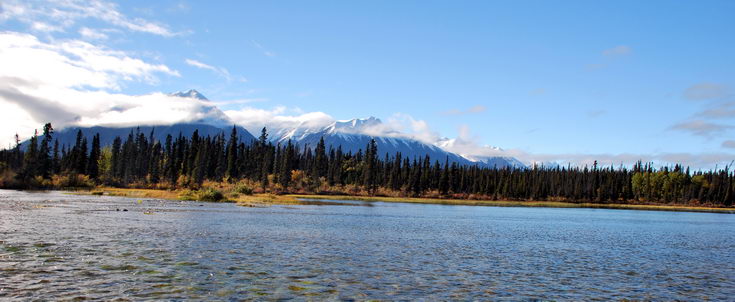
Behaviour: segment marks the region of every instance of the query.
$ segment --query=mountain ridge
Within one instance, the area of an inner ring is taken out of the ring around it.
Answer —
[[[314,126],[305,121],[290,127],[268,129],[269,141],[275,145],[286,144],[289,140],[302,148],[315,148],[322,138],[328,148],[342,148],[342,151],[355,153],[364,149],[373,138],[376,142],[380,156],[391,158],[400,153],[403,158],[414,159],[421,159],[428,155],[434,161],[456,163],[463,165],[475,165],[491,168],[526,168],[524,164],[512,157],[494,156],[468,156],[450,151],[455,140],[443,139],[433,143],[423,142],[408,135],[388,128],[379,118],[371,116],[364,118],[358,118],[347,120],[337,120],[327,125]],[[58,131],[54,136],[59,142],[60,146],[70,146],[75,144],[77,131],[81,130],[89,143],[95,134],[100,133],[102,146],[111,145],[116,137],[124,138],[131,134],[142,133],[148,136],[152,134],[154,139],[163,142],[169,134],[174,138],[180,135],[190,137],[194,131],[199,131],[199,136],[214,136],[224,134],[228,137],[233,125],[238,130],[240,142],[249,143],[257,138],[243,127],[237,125],[222,111],[214,105],[204,105],[206,118],[188,122],[175,123],[170,125],[143,125],[118,127],[114,126],[67,127]],[[208,98],[195,89],[168,94],[169,96],[194,99],[198,101],[209,102]],[[501,150],[496,147],[488,147],[496,151]]]

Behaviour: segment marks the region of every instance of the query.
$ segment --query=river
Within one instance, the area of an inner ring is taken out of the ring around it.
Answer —
[[[346,205],[273,206],[257,208],[221,203],[186,202],[101,196],[79,196],[56,192],[25,192],[0,190],[0,300],[100,299],[104,300],[187,299],[226,300],[242,299],[355,300],[378,299],[468,300],[503,299],[583,300],[638,299],[669,300],[728,300],[735,297],[735,215],[726,214],[617,210],[455,206],[351,201]]]

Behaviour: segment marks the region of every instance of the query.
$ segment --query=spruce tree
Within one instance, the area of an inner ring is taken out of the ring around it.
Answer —
[[[98,162],[101,154],[100,136],[98,132],[93,138],[92,144],[92,148],[88,160],[87,169],[87,173],[91,179],[96,179],[99,177],[99,166]]]
[[[231,182],[239,177],[238,168],[238,157],[237,159],[238,151],[238,135],[236,126],[233,126],[229,141],[227,147],[227,161],[226,176],[230,182]]]
[[[36,173],[44,178],[48,178],[52,173],[53,167],[53,163],[51,155],[51,147],[50,145],[52,140],[53,128],[50,122],[44,125],[43,132],[43,137],[42,141],[40,145],[39,152],[37,158],[39,169]]]

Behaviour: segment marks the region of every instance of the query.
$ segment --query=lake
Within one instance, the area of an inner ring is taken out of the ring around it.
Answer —
[[[486,207],[350,202],[346,205],[275,206],[256,208],[227,204],[171,201],[100,196],[78,196],[55,192],[0,191],[0,300],[59,299],[201,299],[212,300],[255,299],[339,300],[344,299],[422,299],[426,300],[521,299],[585,300],[636,299],[673,300],[731,300],[735,295],[735,215],[725,214],[589,209]]]

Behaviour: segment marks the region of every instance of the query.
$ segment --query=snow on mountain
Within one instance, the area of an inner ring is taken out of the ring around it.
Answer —
[[[123,127],[102,126],[82,127],[68,127],[57,132],[56,137],[61,145],[74,145],[77,131],[81,129],[90,143],[93,135],[99,133],[101,136],[101,143],[103,146],[111,144],[113,139],[118,136],[124,139],[132,132],[139,132],[148,135],[152,133],[157,141],[164,141],[167,135],[176,137],[180,134],[184,136],[191,136],[194,131],[198,131],[199,135],[204,136],[214,136],[222,134],[229,135],[234,123],[227,115],[218,108],[209,102],[205,96],[194,89],[169,94],[169,96],[194,99],[198,101],[202,102],[201,108],[197,114],[198,119],[167,125],[145,125],[145,124]],[[238,133],[242,142],[249,143],[256,138],[243,127],[237,126]]]
[[[198,123],[178,123],[171,125],[165,125],[149,126],[145,125],[129,127],[106,127],[102,126],[84,127],[68,127],[56,132],[55,137],[61,146],[71,146],[75,144],[77,131],[81,130],[89,143],[92,143],[92,137],[96,134],[100,134],[101,142],[102,146],[110,146],[115,138],[119,137],[125,140],[130,133],[142,133],[148,136],[152,134],[156,141],[165,142],[167,136],[170,135],[175,138],[181,135],[185,137],[190,137],[196,130],[201,137],[211,136],[212,137],[223,134],[227,137],[229,137],[232,126],[222,128],[211,125]],[[245,128],[237,127],[240,142],[249,143],[256,139]]]
[[[203,95],[195,89],[191,89],[187,91],[181,91],[169,94],[172,96],[188,98],[192,98],[200,100],[208,101],[208,99]]]
[[[477,163],[490,168],[494,167],[501,168],[509,167],[518,168],[525,168],[527,166],[517,159],[513,157],[507,156],[491,155],[502,153],[503,149],[493,146],[483,146],[472,148],[472,153],[459,153],[457,154],[474,163]],[[439,147],[450,152],[452,150],[463,149],[458,147],[463,143],[456,139],[442,138],[434,144]]]
[[[458,162],[464,164],[471,164],[467,160],[455,154],[447,152],[435,146],[423,143],[396,132],[386,131],[381,121],[373,116],[368,118],[336,121],[326,126],[308,126],[303,123],[293,127],[277,129],[271,133],[271,141],[280,144],[286,144],[289,140],[301,146],[315,147],[321,138],[325,139],[325,144],[334,148],[341,147],[344,152],[356,152],[365,148],[371,139],[375,139],[378,146],[378,151],[382,157],[386,155],[393,157],[399,151],[403,157],[412,158],[422,158],[428,154],[433,160],[443,162],[446,158],[451,162]]]
[[[412,138],[404,134],[391,129],[382,123],[380,119],[373,117],[368,118],[336,121],[326,126],[311,126],[301,123],[297,126],[278,129],[272,132],[270,138],[272,142],[279,144],[286,144],[289,140],[301,146],[315,147],[323,136],[326,146],[336,147],[341,146],[343,151],[356,152],[360,149],[364,149],[371,139],[375,139],[381,156],[387,155],[391,157],[400,152],[403,157],[414,158],[422,158],[428,154],[433,161],[443,162],[447,160],[468,165],[477,164],[489,167],[526,167],[514,158],[495,157],[479,158],[467,157],[447,151],[444,147],[452,143],[451,140],[441,141],[434,144],[428,144]]]
[[[199,113],[202,117],[190,123],[196,123],[212,125],[220,128],[227,127],[232,127],[234,123],[226,114],[213,104],[209,103],[209,99],[195,89],[191,89],[186,91],[181,91],[169,94],[170,96],[193,99],[206,102]]]

